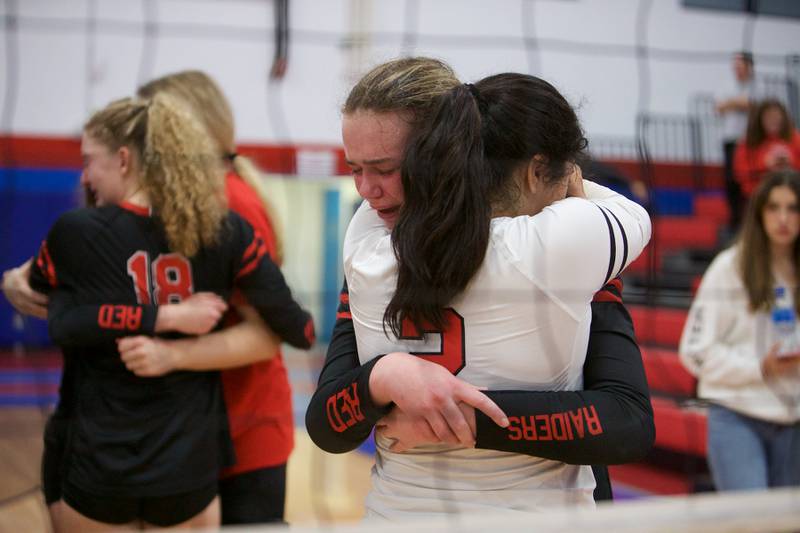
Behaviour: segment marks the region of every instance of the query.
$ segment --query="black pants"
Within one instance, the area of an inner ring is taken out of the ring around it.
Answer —
[[[743,205],[741,189],[739,184],[735,177],[733,165],[735,151],[737,143],[734,141],[729,141],[723,143],[723,172],[725,183],[726,194],[731,215],[730,222],[730,229],[734,231],[738,229],[740,225],[742,217]]]
[[[265,468],[239,474],[220,480],[218,485],[221,504],[222,524],[227,525],[239,524],[282,523],[284,516],[286,477],[286,463],[278,466]]]

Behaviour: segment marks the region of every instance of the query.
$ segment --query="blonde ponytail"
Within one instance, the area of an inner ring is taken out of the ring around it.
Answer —
[[[139,88],[137,92],[141,98],[152,98],[160,94],[170,95],[189,107],[194,115],[201,121],[214,144],[218,159],[222,161],[230,154],[235,153],[234,124],[234,117],[227,99],[219,86],[205,72],[194,70],[187,70],[174,73],[152,80]],[[281,233],[276,213],[264,186],[260,173],[250,159],[237,155],[232,162],[234,172],[256,191],[271,223],[275,235],[276,259],[279,263],[282,258],[282,246]]]
[[[209,247],[216,244],[227,209],[224,194],[223,171],[222,165],[204,128],[180,102],[167,95],[156,95],[148,105],[145,145],[142,154],[142,185],[150,200],[153,210],[162,221],[170,249],[191,258],[203,247]]]
[[[167,96],[159,96],[149,101],[129,98],[114,101],[93,115],[84,126],[84,131],[94,139],[114,150],[126,145],[132,152],[140,169],[139,183],[148,196],[154,211],[163,224],[170,249],[191,258],[203,247],[216,243],[227,209],[224,195],[222,166],[214,150],[214,145],[201,125],[182,104]]]

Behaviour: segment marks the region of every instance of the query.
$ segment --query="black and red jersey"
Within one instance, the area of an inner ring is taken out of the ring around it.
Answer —
[[[314,334],[310,315],[295,302],[278,267],[270,260],[262,240],[243,219],[231,212],[224,221],[217,244],[189,259],[170,251],[160,221],[138,206],[126,205],[74,210],[60,217],[50,232],[32,268],[31,281],[33,288],[50,294],[49,327],[53,340],[63,348],[72,370],[72,402],[63,480],[87,491],[102,491],[133,497],[173,494],[196,489],[216,480],[220,468],[219,449],[226,422],[217,372],[175,372],[156,378],[139,378],[126,369],[116,348],[116,338],[138,334],[153,335],[158,305],[177,302],[195,292],[213,291],[228,301],[234,290],[241,292],[275,333],[294,346],[307,349],[313,342]]]

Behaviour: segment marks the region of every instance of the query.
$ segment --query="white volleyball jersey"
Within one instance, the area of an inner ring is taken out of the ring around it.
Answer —
[[[344,248],[344,264],[349,292],[349,300],[361,364],[378,355],[394,351],[410,352],[443,365],[465,381],[492,390],[577,390],[582,388],[582,369],[587,348],[591,315],[590,303],[595,292],[638,256],[650,238],[650,219],[642,207],[603,187],[585,181],[590,200],[570,198],[556,202],[535,216],[503,217],[491,220],[491,236],[483,263],[467,288],[444,313],[448,325],[445,332],[428,332],[425,340],[409,325],[400,339],[383,326],[384,312],[396,287],[396,262],[392,249],[390,232],[365,201],[358,210],[348,228]],[[456,512],[507,511],[534,511],[558,505],[593,505],[594,479],[589,466],[577,466],[529,456],[490,450],[465,449],[442,445],[419,447],[401,454],[387,450],[391,443],[378,439],[372,487],[366,502],[369,515],[393,518]]]

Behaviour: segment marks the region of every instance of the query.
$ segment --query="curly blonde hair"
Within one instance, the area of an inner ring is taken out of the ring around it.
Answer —
[[[193,257],[201,248],[216,245],[227,210],[224,194],[223,169],[212,142],[202,125],[181,102],[168,95],[159,95],[149,100],[127,98],[115,101],[93,115],[83,127],[86,134],[115,151],[124,146],[130,149],[138,166],[140,186],[148,196],[155,214],[161,220],[170,249],[187,257]]]
[[[235,154],[231,161],[234,172],[244,180],[258,195],[275,232],[277,263],[282,260],[282,246],[279,227],[274,208],[263,184],[260,172],[249,158],[236,154],[234,117],[229,102],[216,82],[205,72],[194,70],[185,70],[166,75],[148,82],[137,89],[138,96],[149,99],[158,94],[165,94],[175,97],[190,108],[192,112],[204,125],[208,134],[214,142],[217,153],[220,160],[227,160]]]

